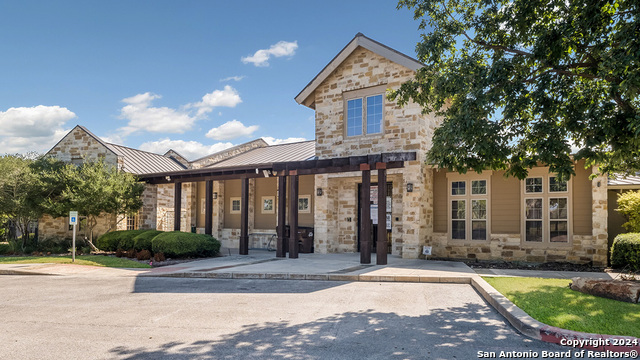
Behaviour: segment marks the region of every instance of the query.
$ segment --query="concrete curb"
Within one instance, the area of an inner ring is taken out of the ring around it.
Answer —
[[[335,281],[430,283],[446,283],[469,284],[517,330],[524,335],[534,339],[566,346],[577,342],[584,345],[574,347],[578,349],[585,349],[597,351],[607,351],[624,352],[635,351],[640,352],[640,339],[628,336],[619,336],[583,333],[550,326],[534,319],[496,290],[479,275],[459,276],[392,275],[348,274],[310,274],[288,273],[239,273],[235,272],[219,273],[178,272],[165,274],[145,274],[140,276],[234,279],[263,279],[296,280]],[[625,343],[630,346],[620,346]]]
[[[56,274],[55,274],[40,272],[25,270],[20,270],[4,269],[0,269],[0,275],[41,275],[52,276],[56,276]]]

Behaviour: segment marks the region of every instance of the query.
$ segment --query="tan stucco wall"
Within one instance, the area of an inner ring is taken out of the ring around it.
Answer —
[[[592,211],[591,207],[592,201],[592,183],[589,177],[591,174],[591,169],[584,169],[584,161],[580,161],[575,167],[576,174],[573,178],[573,200],[574,234],[579,235],[592,235]]]
[[[498,234],[520,234],[521,206],[521,184],[519,180],[513,177],[505,178],[504,171],[495,171],[491,177],[491,232]]]
[[[241,180],[224,180],[224,187],[225,188],[224,195],[224,208],[226,209],[224,219],[224,228],[235,229],[240,229],[241,221],[241,213],[231,214],[230,210],[231,206],[230,207],[232,197],[241,197]]]
[[[276,221],[277,217],[277,177],[270,177],[268,178],[260,178],[255,180],[255,187],[256,185],[255,194],[256,194],[254,203],[255,209],[255,216],[254,225],[256,229],[274,230],[277,225]],[[273,213],[262,213],[262,196],[270,196],[274,197],[274,209]]]
[[[438,170],[434,169],[434,183],[433,187],[434,207],[434,232],[447,232],[448,211],[447,200],[448,185],[445,170]]]

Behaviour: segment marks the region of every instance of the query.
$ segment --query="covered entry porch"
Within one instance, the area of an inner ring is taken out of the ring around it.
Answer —
[[[192,187],[194,183],[203,182],[205,195],[203,200],[204,216],[204,233],[213,235],[214,219],[226,215],[234,209],[239,213],[239,236],[238,249],[240,256],[249,254],[250,235],[255,232],[250,219],[250,181],[254,183],[256,193],[260,183],[257,179],[272,178],[277,179],[277,194],[274,198],[274,210],[277,221],[274,231],[276,239],[276,257],[285,258],[287,245],[289,258],[298,258],[299,197],[300,181],[301,176],[314,177],[326,174],[348,173],[359,172],[361,180],[360,216],[364,219],[371,219],[371,204],[369,197],[371,186],[372,173],[376,176],[375,181],[386,184],[387,170],[404,168],[404,161],[412,161],[416,159],[416,152],[403,152],[399,153],[386,153],[363,156],[354,156],[329,159],[263,163],[238,166],[194,169],[165,173],[146,174],[140,177],[149,184],[162,185],[171,185],[173,193],[173,230],[190,231],[184,227],[182,216],[183,186]],[[360,263],[365,264],[371,263],[371,251],[375,241],[377,253],[375,257],[376,264],[387,264],[387,232],[380,231],[376,239],[371,239],[372,229],[371,222],[364,221],[359,225],[360,253]],[[213,203],[218,194],[214,190],[215,182],[237,180],[240,185],[240,196],[230,205],[223,201],[223,207],[215,213]],[[376,204],[377,218],[386,220],[387,198],[386,187],[380,187]],[[315,196],[326,195],[327,189],[317,185]],[[321,221],[326,214],[314,212],[315,219]],[[287,237],[285,230],[288,226],[290,230]]]

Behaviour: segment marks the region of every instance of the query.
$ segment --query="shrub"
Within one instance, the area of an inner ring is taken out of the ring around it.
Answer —
[[[150,230],[142,233],[138,235],[133,238],[134,244],[134,248],[139,251],[144,250],[152,251],[152,239],[162,232],[157,230]]]
[[[96,247],[102,250],[107,251],[115,251],[119,248],[126,250],[134,248],[134,238],[139,235],[150,230],[128,230],[114,231],[106,233],[99,237],[96,241]]]
[[[145,249],[146,250],[140,250],[142,251],[138,252],[136,256],[137,260],[149,260],[151,257],[151,253],[150,251]]]
[[[198,234],[175,231],[173,232],[165,232],[158,235],[152,240],[152,249],[154,253],[161,252],[170,257],[185,257],[212,256],[218,253],[221,243],[209,235]]]
[[[164,253],[160,252],[154,254],[153,258],[155,262],[162,262],[166,260]]]
[[[627,231],[636,233],[640,232],[640,191],[630,191],[618,195],[617,203],[619,208],[615,209],[624,216],[627,222],[622,225],[627,229]]]
[[[125,256],[126,252],[121,249],[117,249],[115,253],[116,258],[117,257],[120,258],[124,256]]]
[[[9,244],[7,243],[0,243],[0,255],[4,255],[8,254],[11,250],[11,248]]]
[[[39,241],[37,246],[37,250],[41,252],[48,253],[56,254],[67,253],[71,247],[72,243],[72,239],[66,239],[55,236],[51,236],[53,237],[48,237]]]
[[[136,258],[137,254],[136,250],[132,248],[126,251],[126,257],[129,258]]]
[[[628,265],[632,271],[636,271],[640,270],[640,233],[627,233],[618,235],[614,240],[611,250],[611,263],[613,267],[623,267]]]

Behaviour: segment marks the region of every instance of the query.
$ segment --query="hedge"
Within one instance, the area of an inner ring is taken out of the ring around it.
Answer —
[[[636,271],[640,270],[640,233],[627,233],[618,235],[614,240],[611,250],[611,263],[613,267],[620,268],[628,265],[632,271]]]
[[[128,250],[134,248],[134,238],[139,235],[150,230],[143,229],[141,230],[128,230],[114,231],[106,233],[99,237],[96,241],[96,247],[102,250],[107,251],[114,251],[118,249]]]
[[[138,235],[133,238],[133,242],[134,242],[133,246],[136,250],[140,251],[145,250],[152,251],[152,239],[161,233],[163,231],[154,230],[150,230]]]
[[[211,236],[202,234],[198,234],[176,231],[171,232],[163,232],[152,239],[152,249],[154,253],[158,253],[162,252],[166,257],[188,257],[211,256],[216,255],[220,249],[220,242]]]

